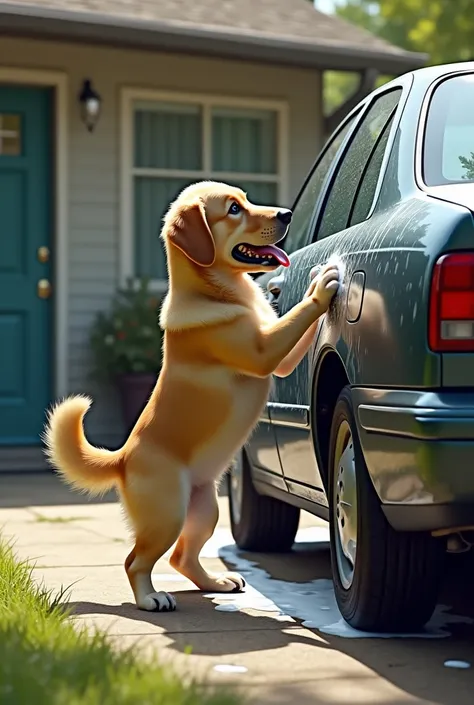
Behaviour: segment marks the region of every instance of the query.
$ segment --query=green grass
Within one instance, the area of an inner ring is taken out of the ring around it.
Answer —
[[[63,603],[64,593],[55,596],[33,581],[31,564],[17,561],[11,548],[0,543],[0,705],[23,705],[29,703],[41,705],[236,705],[242,702],[241,697],[221,688],[216,689],[194,682],[185,682],[167,669],[162,671],[156,663],[138,657],[129,651],[123,652],[115,651],[108,643],[105,635],[98,633],[92,635],[76,629],[68,619]]]

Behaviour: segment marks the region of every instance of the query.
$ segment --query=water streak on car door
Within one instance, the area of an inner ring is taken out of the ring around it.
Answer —
[[[312,443],[309,414],[310,396],[310,374],[309,355],[307,354],[291,375],[285,378],[276,378],[270,398],[269,407],[270,416],[274,427],[284,476],[288,484],[290,491],[312,501],[327,505],[322,481]],[[322,248],[315,244],[295,252],[291,257],[291,265],[285,272],[285,277],[278,300],[279,314],[283,315],[302,299],[310,281],[310,272],[313,266],[323,263],[320,253]]]
[[[249,438],[246,447],[248,456],[255,475],[260,470],[265,471],[264,481],[269,482],[273,485],[281,489],[286,490],[287,488],[282,476],[282,468],[279,455],[275,433],[269,415],[268,405],[267,404],[261,414],[258,425]],[[274,275],[273,271],[259,276],[255,279],[265,292],[269,281]]]

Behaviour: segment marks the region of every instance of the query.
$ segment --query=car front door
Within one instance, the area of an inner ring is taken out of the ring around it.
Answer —
[[[285,239],[283,246],[290,256],[292,252],[298,251],[310,242],[314,227],[314,221],[318,199],[328,178],[337,156],[354,125],[360,111],[354,111],[330,139],[314,165],[296,200],[293,210],[293,217],[289,232]],[[276,410],[278,406],[270,401],[265,407],[256,430],[247,445],[247,451],[254,468],[260,469],[272,474],[276,484],[280,485],[279,477],[282,473],[282,468],[278,452],[274,428],[270,414],[271,407],[275,407],[273,415],[276,424],[278,421],[278,414]],[[275,280],[280,276],[283,268],[279,268],[275,272],[258,276],[256,280],[265,291],[270,279]],[[271,299],[276,299],[275,294],[269,294]]]
[[[316,213],[316,206],[324,185],[328,179],[338,154],[355,124],[360,111],[355,110],[333,135],[316,161],[305,182],[296,200],[293,210],[293,217],[289,232],[283,244],[284,249],[290,254],[301,249],[311,241],[311,237],[314,230],[314,220]],[[273,409],[272,417],[278,424],[278,404],[271,401],[265,407],[256,430],[252,435],[247,445],[247,452],[254,470],[265,470],[267,482],[273,476],[273,484],[286,488],[282,478],[282,468],[278,452],[274,428],[269,410]],[[269,280],[277,280],[284,268],[280,268],[274,272],[261,275],[255,279],[266,292]],[[269,294],[270,299],[275,299],[275,294]]]
[[[363,116],[336,156],[329,182],[317,208],[316,221],[313,221],[313,243],[293,254],[291,266],[285,272],[278,299],[279,313],[284,314],[302,298],[310,280],[310,271],[314,266],[324,264],[332,254],[346,254],[344,247],[345,234],[358,227],[370,215],[385,156],[402,90],[395,88],[377,95],[365,107]],[[276,379],[270,409],[270,416],[274,425],[284,477],[291,492],[311,501],[327,505],[323,484],[314,451],[310,423],[311,373],[308,354],[287,378]]]

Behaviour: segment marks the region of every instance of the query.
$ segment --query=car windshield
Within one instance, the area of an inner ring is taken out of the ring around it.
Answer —
[[[474,74],[464,74],[449,78],[441,83],[433,93],[428,112],[423,153],[423,174],[426,185],[431,186],[456,183],[474,182]]]

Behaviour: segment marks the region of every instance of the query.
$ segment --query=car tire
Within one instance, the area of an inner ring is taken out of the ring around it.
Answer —
[[[235,458],[234,464],[227,476],[230,519],[233,538],[239,549],[256,552],[289,552],[292,548],[299,524],[300,510],[275,498],[259,494],[254,487],[249,462],[246,451],[242,449]]]
[[[358,435],[350,389],[347,385],[338,398],[333,416],[330,439],[328,496],[330,511],[330,538],[332,571],[336,598],[341,614],[351,626],[360,630],[379,632],[405,632],[420,629],[428,622],[436,606],[445,555],[445,542],[423,532],[397,532],[388,523],[367,470]]]

